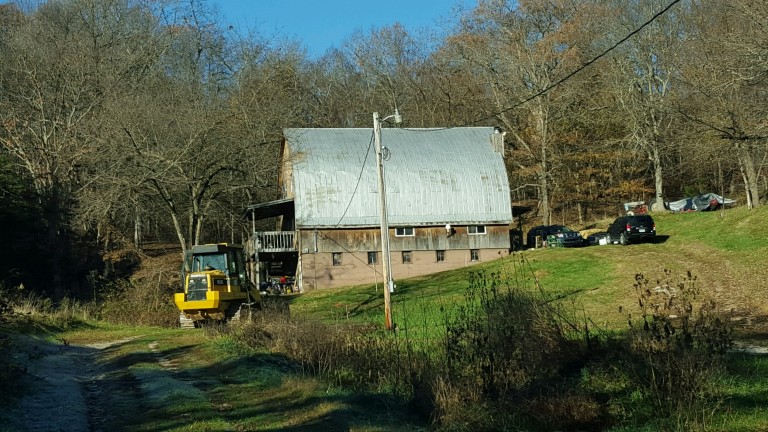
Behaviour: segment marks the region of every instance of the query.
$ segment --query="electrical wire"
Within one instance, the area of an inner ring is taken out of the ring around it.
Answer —
[[[631,38],[664,14],[682,0],[674,0],[660,11],[655,14],[647,21],[618,41],[601,53],[583,64],[562,78],[551,84],[545,88],[512,106],[495,113],[481,117],[464,125],[440,128],[417,129],[405,128],[401,128],[405,130],[419,132],[432,132],[453,129],[453,128],[471,126],[496,117],[521,106],[545,94],[574,77],[578,73],[590,66]],[[345,215],[357,190],[371,145],[370,144],[353,194],[344,212],[339,221],[334,227],[338,227]],[[352,255],[356,259],[373,268],[375,273],[380,274],[373,265],[368,264],[335,240],[324,235],[320,234],[322,237],[331,241]],[[375,138],[372,135],[371,144]],[[385,285],[384,289],[388,289]]]
[[[370,264],[355,255],[355,252],[351,251],[341,244],[334,239],[325,235],[325,234],[318,232],[318,236],[324,239],[328,240],[332,242],[338,246],[343,250],[348,253],[354,258],[367,266],[372,268],[374,270],[375,274],[383,277],[382,273],[381,273],[376,269],[375,264]]]
[[[438,128],[409,129],[404,128],[402,129],[417,132],[432,132],[452,129],[454,128],[472,126],[493,118],[517,108],[547,93],[556,87],[571,79],[571,78],[597,61],[621,45],[653,22],[682,0],[674,0],[648,20],[637,28],[615,43],[610,47],[595,57],[584,63],[564,77],[551,84],[533,95],[509,107],[495,113],[484,116],[462,125]]]
[[[358,176],[356,184],[349,201],[345,209],[338,222],[334,226],[335,229],[340,225],[343,219],[346,215],[349,209],[358,189],[366,164],[375,136],[374,132],[372,132],[371,138]]]

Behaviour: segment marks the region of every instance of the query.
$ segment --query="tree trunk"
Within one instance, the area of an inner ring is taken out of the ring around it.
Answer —
[[[202,244],[204,240],[203,241],[202,234],[202,229],[204,221],[204,216],[199,214],[196,218],[195,233],[195,239],[194,244]]]
[[[187,245],[187,241],[184,235],[182,227],[178,219],[178,215],[171,209],[170,213],[172,220],[181,248],[182,259],[186,256]]]
[[[50,255],[51,294],[54,300],[61,300],[64,296],[65,292],[62,273],[63,268],[62,265],[64,248],[61,237],[61,219],[62,213],[59,187],[53,184],[50,189],[50,194],[45,209],[45,215],[47,223],[47,249]]]
[[[542,216],[542,225],[550,225],[551,217],[548,177],[549,173],[548,160],[548,145],[546,109],[542,106],[543,102],[540,96],[538,100],[538,104],[533,113],[536,123],[540,148],[540,169],[539,178],[540,196]]]
[[[758,177],[759,175],[755,167],[754,161],[748,147],[743,143],[736,143],[737,154],[739,165],[745,184],[745,190],[748,206],[750,209],[760,207],[759,181]]]
[[[141,250],[142,246],[142,230],[141,219],[137,211],[135,214],[134,233],[134,245],[137,250]]]
[[[663,173],[660,153],[658,143],[652,143],[649,154],[649,157],[653,165],[654,173],[655,196],[654,203],[651,209],[653,211],[659,211],[664,209],[663,180]]]
[[[550,225],[550,208],[549,203],[550,201],[548,193],[548,180],[546,171],[547,167],[547,164],[545,160],[542,160],[540,164],[541,170],[542,171],[539,175],[540,203],[540,208],[542,216],[542,225]]]

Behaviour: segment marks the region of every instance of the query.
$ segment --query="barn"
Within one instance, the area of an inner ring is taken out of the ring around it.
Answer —
[[[249,247],[256,274],[261,281],[286,275],[302,290],[382,282],[380,193],[373,130],[364,128],[295,128],[284,130],[280,183],[283,197],[276,201],[249,206],[248,211],[253,220],[276,217],[276,231],[254,232]],[[455,128],[383,128],[381,136],[383,165],[392,275],[395,280],[438,272],[496,259],[509,253],[512,212],[509,185],[504,161],[502,133],[490,127],[459,127]]]

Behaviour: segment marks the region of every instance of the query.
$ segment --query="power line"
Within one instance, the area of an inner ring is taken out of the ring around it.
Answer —
[[[606,55],[615,49],[648,26],[682,0],[673,0],[672,2],[651,17],[651,18],[607,49],[595,57],[584,63],[576,69],[568,74],[564,77],[529,97],[510,107],[504,109],[498,112],[481,117],[473,121],[457,126],[439,128],[411,129],[402,128],[405,130],[420,132],[431,132],[469,126],[491,119],[521,106],[547,93],[554,88],[562,84]]]
[[[355,255],[355,252],[351,251],[341,244],[334,239],[325,235],[325,234],[318,232],[317,235],[324,239],[329,240],[334,243],[338,246],[343,250],[348,253],[354,258],[367,266],[372,268],[377,275],[384,276],[376,268],[375,264],[370,264]]]
[[[334,225],[333,229],[339,226],[346,215],[357,192],[361,179],[364,172],[368,157],[370,153],[370,150],[374,141],[375,134],[372,130],[372,135],[358,176],[356,184],[349,201],[345,209],[338,222]],[[373,269],[376,274],[381,275],[381,273],[377,271],[374,264],[368,263],[356,256],[354,252],[351,251],[335,240],[319,232],[318,235],[325,239],[329,240],[351,255],[354,258]]]
[[[339,220],[334,226],[333,228],[337,228],[341,223],[351,205],[360,183],[374,139],[374,132],[372,131],[371,137],[358,177],[357,182],[349,201],[342,215]],[[322,238],[329,240],[356,259],[367,266],[370,266],[376,274],[381,275],[381,273],[376,270],[375,265],[370,264],[355,255],[355,253],[351,251],[334,239],[318,232],[318,235]]]
[[[358,177],[357,182],[351,196],[349,201],[345,209],[338,222],[334,226],[335,229],[340,225],[348,210],[349,209],[358,189],[370,151],[372,145],[374,141],[374,133],[373,131],[371,137]]]

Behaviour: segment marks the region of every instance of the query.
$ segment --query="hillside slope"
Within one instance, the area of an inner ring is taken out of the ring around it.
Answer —
[[[405,310],[418,310],[420,315],[435,315],[460,301],[469,283],[469,273],[478,271],[495,272],[509,284],[534,286],[537,282],[543,290],[555,297],[566,299],[596,323],[614,328],[623,326],[625,319],[618,311],[619,307],[632,306],[636,301],[633,288],[636,275],[641,274],[652,282],[676,284],[690,272],[702,292],[702,298],[714,299],[720,309],[732,311],[745,332],[761,332],[768,329],[768,267],[766,263],[768,252],[768,208],[749,209],[741,207],[718,212],[653,214],[660,241],[653,243],[595,246],[581,248],[526,250],[490,263],[412,279],[399,280],[395,274],[398,289],[393,296],[393,311],[402,317]],[[378,321],[382,304],[380,288],[368,285],[309,292],[293,303],[292,312],[327,319],[340,318]],[[596,228],[605,228],[612,220],[597,221]]]

